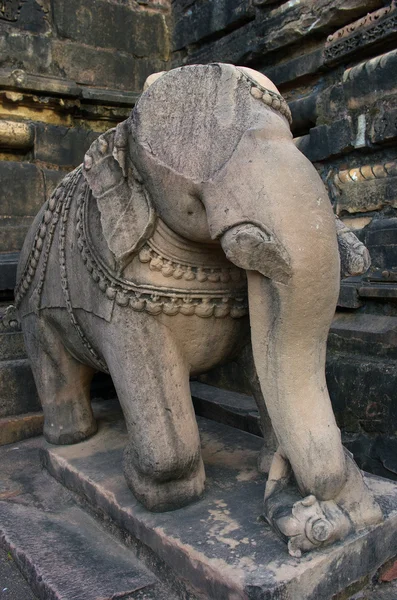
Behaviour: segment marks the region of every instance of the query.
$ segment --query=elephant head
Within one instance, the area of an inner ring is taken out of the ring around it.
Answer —
[[[256,71],[225,64],[183,66],[156,78],[140,98],[129,119],[97,141],[85,158],[85,176],[98,201],[104,235],[121,270],[152,234],[157,216],[179,235],[192,241],[221,246],[230,261],[247,272],[250,321],[255,366],[280,449],[276,459],[289,463],[301,496],[313,496],[320,502],[329,502],[342,497],[344,506],[353,506],[360,496],[361,507],[348,511],[351,519],[363,524],[379,519],[379,512],[363,489],[356,476],[351,487],[349,459],[344,452],[328,394],[325,378],[326,340],[338,297],[340,277],[340,263],[334,215],[324,186],[314,167],[294,145],[289,125],[290,117],[288,106],[270,80]],[[367,251],[355,238],[347,241],[343,242],[357,258],[353,271],[369,267]],[[272,475],[271,491],[276,488]]]

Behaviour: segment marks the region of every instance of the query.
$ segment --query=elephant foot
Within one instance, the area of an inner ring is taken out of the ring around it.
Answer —
[[[274,457],[265,496],[265,517],[268,522],[283,539],[287,542],[289,555],[300,558],[302,553],[318,548],[324,547],[343,539],[350,534],[380,522],[383,518],[382,512],[366,485],[361,472],[355,463],[351,455],[346,451],[346,461],[347,477],[343,488],[335,499],[325,500],[319,500],[312,494],[302,498],[295,483],[292,471],[288,461],[281,452],[277,451]]]
[[[162,512],[174,510],[189,504],[199,499],[204,490],[205,482],[205,474],[203,462],[201,456],[194,466],[183,473],[159,473],[154,472],[150,474],[147,469],[144,474],[137,469],[132,463],[131,459],[133,455],[133,451],[128,446],[124,453],[123,465],[124,475],[128,485],[135,496],[143,505],[147,509],[152,512]]]
[[[81,442],[95,434],[97,431],[97,424],[94,418],[89,418],[73,415],[75,416],[69,415],[70,418],[61,420],[62,425],[59,425],[58,422],[49,422],[45,421],[43,432],[46,441],[55,445],[67,445]]]

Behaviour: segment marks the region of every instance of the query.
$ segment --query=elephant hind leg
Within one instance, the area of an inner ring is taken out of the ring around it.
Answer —
[[[50,324],[40,317],[30,315],[24,319],[23,329],[26,349],[30,360],[35,381],[44,414],[44,435],[47,441],[53,444],[72,444],[82,441],[92,435],[98,430],[92,411],[90,400],[90,385],[94,372],[92,368],[81,363],[71,356]]]

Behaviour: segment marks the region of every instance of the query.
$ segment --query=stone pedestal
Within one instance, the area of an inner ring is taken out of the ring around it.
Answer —
[[[344,591],[343,598],[348,598],[367,582],[380,566],[397,554],[397,485],[381,478],[367,475],[366,481],[375,494],[384,514],[384,522],[323,551],[314,551],[299,559],[290,557],[284,544],[261,518],[265,477],[256,470],[257,454],[263,443],[257,436],[199,417],[203,456],[207,477],[206,491],[198,502],[173,512],[154,514],[144,509],[127,488],[122,472],[122,454],[127,438],[121,414],[112,412],[102,416],[97,436],[77,445],[60,447],[45,445],[42,451],[42,461],[49,472],[66,487],[80,495],[98,514],[110,519],[121,529],[146,546],[181,579],[205,598],[220,600],[258,600],[273,599],[327,600]]]

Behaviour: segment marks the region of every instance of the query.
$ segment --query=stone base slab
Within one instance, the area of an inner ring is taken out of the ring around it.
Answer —
[[[79,494],[99,514],[109,517],[122,529],[147,546],[179,576],[206,598],[215,600],[308,600],[329,599],[360,581],[364,582],[383,564],[397,553],[397,484],[369,475],[366,482],[374,492],[383,510],[385,519],[383,523],[322,551],[314,551],[297,560],[289,556],[285,545],[261,518],[265,477],[256,470],[256,458],[263,441],[254,435],[199,417],[203,456],[207,477],[206,491],[198,502],[176,511],[159,514],[150,513],[136,500],[126,485],[121,469],[122,451],[128,441],[121,413],[102,413],[98,434],[85,442],[72,446],[57,447],[46,445],[42,451],[42,461],[49,472],[69,489]]]

